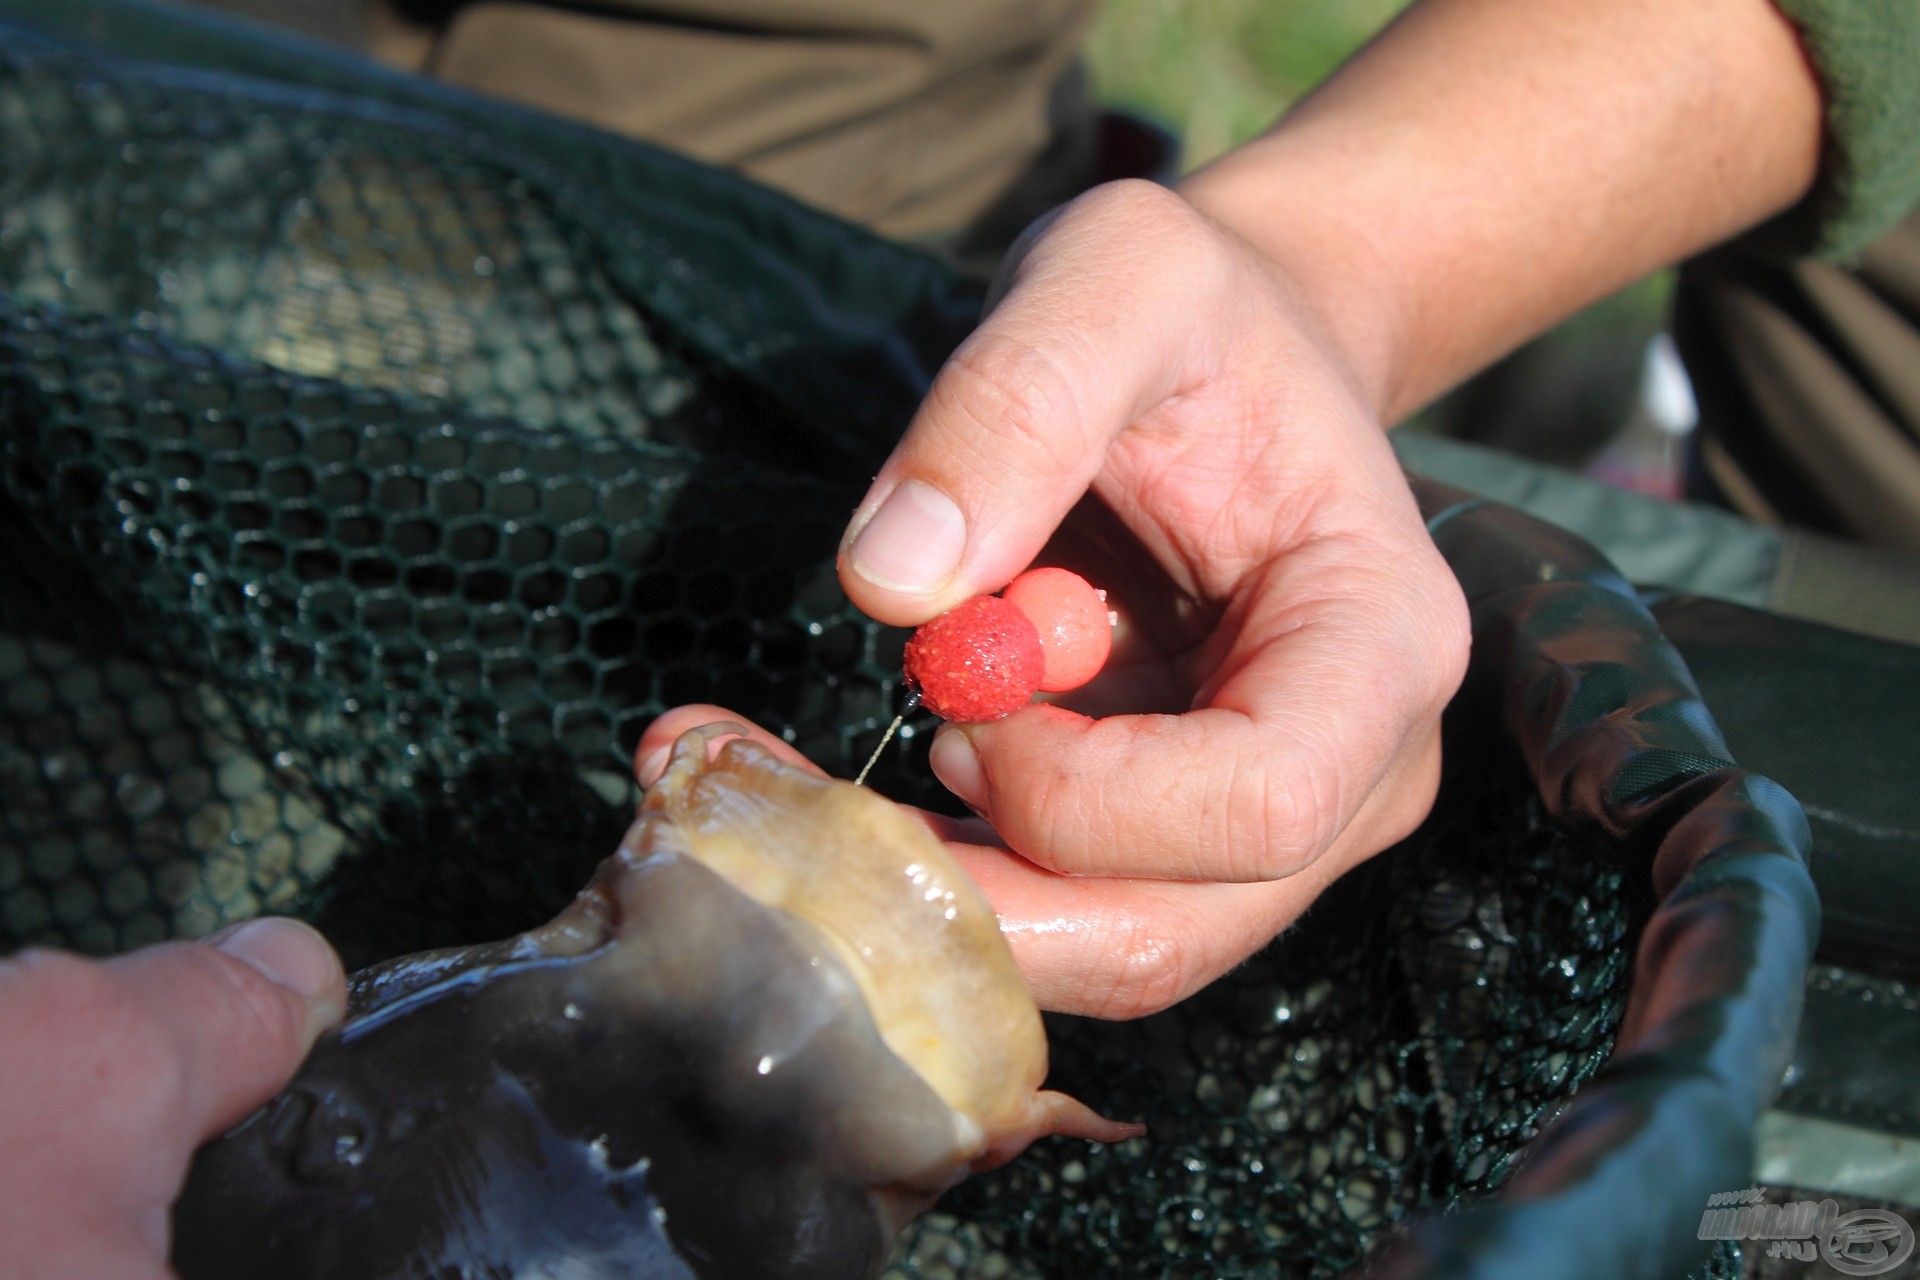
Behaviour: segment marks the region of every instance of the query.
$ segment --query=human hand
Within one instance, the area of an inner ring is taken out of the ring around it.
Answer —
[[[934,746],[934,769],[1011,847],[970,857],[1044,1006],[1124,1018],[1187,995],[1264,943],[1335,877],[1415,826],[1438,784],[1438,713],[1463,674],[1468,642],[1464,601],[1428,539],[1380,429],[1583,304],[1788,207],[1807,193],[1821,152],[1821,95],[1791,24],[1765,0],[1596,5],[1561,0],[1522,6],[1431,0],[1409,10],[1271,130],[1183,182],[1184,197],[1143,184],[1112,184],[1075,201],[1013,254],[1004,298],[950,361],[852,520],[840,579],[855,603],[883,622],[915,625],[1043,560],[1066,563],[1108,589],[1122,620],[1108,671],[1067,705],[1031,707],[997,724],[943,729]]]
[[[1120,622],[1109,667],[1066,705],[1035,705],[995,724],[943,726],[931,750],[934,771],[1018,856],[971,860],[1043,1005],[1111,1017],[1139,1016],[1181,999],[1268,941],[1336,877],[1417,826],[1438,786],[1440,712],[1462,677],[1468,645],[1465,601],[1425,530],[1381,427],[1373,392],[1308,295],[1281,265],[1175,194],[1145,183],[1103,187],[1068,206],[1016,254],[1002,300],[949,361],[855,516],[841,558],[841,582],[857,605],[883,622],[912,625],[1004,583],[1036,560],[1065,562],[1107,590]]]
[[[168,1277],[169,1215],[195,1149],[261,1105],[287,1082],[321,1031],[342,1017],[347,997],[341,963],[320,935],[305,925],[278,919],[246,922],[200,942],[168,943],[100,962],[56,951],[29,950],[0,963],[0,1274],[40,1280],[156,1280]]]
[[[1145,1013],[1186,995],[1262,944],[1339,874],[1410,829],[1429,805],[1438,773],[1437,714],[1463,672],[1468,640],[1463,600],[1426,536],[1379,430],[1585,303],[1794,205],[1813,183],[1822,145],[1820,90],[1794,29],[1773,4],[1742,0],[1683,5],[1428,1],[1409,10],[1265,134],[1187,178],[1179,194],[1119,183],[1077,200],[1014,255],[1004,298],[950,361],[854,517],[840,573],[853,601],[883,622],[916,624],[1044,559],[1063,559],[1111,592],[1123,630],[1106,676],[1066,708],[1032,707],[994,725],[944,728],[933,747],[934,770],[1018,852],[974,865],[1043,1004],[1118,1017]]]

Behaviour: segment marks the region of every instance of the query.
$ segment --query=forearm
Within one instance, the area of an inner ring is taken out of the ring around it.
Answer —
[[[1384,422],[1398,419],[1568,313],[1640,276],[1755,224],[1796,201],[1812,183],[1820,150],[1820,91],[1791,26],[1764,0],[1532,0],[1425,0],[1262,136],[1190,177],[1182,187],[1188,197],[1257,245],[1312,296]]]

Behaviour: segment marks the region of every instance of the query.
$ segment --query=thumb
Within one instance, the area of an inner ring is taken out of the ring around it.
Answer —
[[[856,605],[880,621],[904,626],[927,620],[971,596],[1001,586],[1029,564],[1099,473],[1111,444],[1126,427],[1180,389],[1181,354],[1193,323],[1194,249],[1202,219],[1178,197],[1148,183],[1122,183],[1098,189],[1068,206],[1041,232],[1013,272],[1008,292],[977,330],[952,354],[850,523],[838,566],[843,587]]]
[[[141,1009],[160,1040],[180,1086],[178,1111],[168,1119],[193,1146],[221,1132],[277,1092],[302,1062],[319,1033],[340,1019],[346,1007],[343,967],[329,943],[310,926],[285,918],[249,920],[198,942],[165,944],[117,958],[104,965],[131,1007]]]

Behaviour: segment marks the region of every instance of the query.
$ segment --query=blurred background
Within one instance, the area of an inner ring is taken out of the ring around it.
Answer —
[[[1677,359],[1661,335],[1672,283],[1664,273],[1596,304],[1424,411],[1406,429],[1444,434],[1586,473],[1595,478],[1658,496],[1678,497],[1685,440],[1693,421],[1691,395]],[[1096,92],[1105,103],[1151,121],[1179,138],[1184,168],[1197,166],[1261,131],[1405,8],[1410,0],[1103,0],[1087,52]],[[343,0],[188,0],[243,14],[266,15],[294,29],[323,36],[340,28]],[[438,0],[414,0],[413,6],[431,13]]]
[[[1661,334],[1672,279],[1665,272],[1592,306],[1423,413],[1408,429],[1439,432],[1578,470],[1629,488],[1670,497],[1677,494],[1681,448],[1692,423],[1691,398],[1676,360]],[[1105,0],[1089,47],[1094,81],[1102,100],[1159,122],[1182,139],[1184,168],[1192,168],[1256,134],[1406,7],[1408,0]]]

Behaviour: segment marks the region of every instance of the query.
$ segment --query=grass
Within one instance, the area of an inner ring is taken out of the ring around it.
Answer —
[[[1321,80],[1403,7],[1407,0],[1105,0],[1090,39],[1090,59],[1095,87],[1104,100],[1145,112],[1174,128],[1183,138],[1187,165],[1199,164],[1263,130],[1292,102]]]

